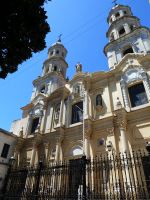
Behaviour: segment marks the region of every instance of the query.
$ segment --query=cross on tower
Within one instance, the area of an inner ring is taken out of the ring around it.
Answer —
[[[58,41],[61,42],[61,39],[62,35],[61,33],[58,37]]]
[[[112,3],[114,3],[115,7],[117,5],[117,1],[119,0],[113,0]]]

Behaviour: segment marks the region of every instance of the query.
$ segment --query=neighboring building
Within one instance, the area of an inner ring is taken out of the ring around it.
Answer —
[[[16,136],[9,132],[0,128],[0,190],[3,184],[4,179],[8,169],[10,158],[13,156],[14,152],[14,148],[17,141],[17,136]]]
[[[22,119],[14,122],[11,130],[14,134],[19,136],[18,143],[16,147],[16,157],[18,164],[35,164],[40,160],[46,162],[50,162],[80,157],[83,155],[83,145],[86,156],[92,158],[102,153],[107,153],[109,148],[116,153],[140,149],[145,149],[146,143],[150,141],[150,32],[148,28],[141,25],[139,19],[132,14],[130,7],[121,5],[117,5],[111,9],[108,18],[109,28],[107,34],[109,42],[104,48],[104,52],[108,59],[110,71],[106,72],[84,73],[80,62],[76,66],[76,73],[71,81],[66,80],[66,71],[68,67],[66,60],[67,51],[59,39],[48,51],[48,59],[44,62],[42,75],[33,81],[33,90],[31,100],[27,105],[22,108],[23,114]]]

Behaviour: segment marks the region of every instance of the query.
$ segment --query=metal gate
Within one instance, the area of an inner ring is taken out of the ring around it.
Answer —
[[[92,160],[83,157],[79,159],[44,165],[40,162],[38,166],[30,167],[18,168],[16,169],[12,168],[9,172],[6,178],[5,182],[4,187],[0,195],[0,199],[5,200],[57,200],[86,200],[94,200],[105,199],[110,200],[131,199],[135,200],[144,199],[150,199],[150,157],[143,152],[138,151],[131,154],[124,153],[117,156],[115,154],[99,156]]]

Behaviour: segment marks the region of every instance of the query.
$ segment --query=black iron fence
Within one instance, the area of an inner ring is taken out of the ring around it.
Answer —
[[[54,199],[63,200],[74,200],[85,199],[90,200],[107,199],[111,200],[112,199],[116,200],[125,199],[132,199],[137,200],[150,199],[150,157],[143,152],[138,151],[131,154],[125,153],[117,156],[114,154],[108,155],[104,155],[91,160],[84,157],[74,160],[66,161],[58,163],[54,163],[47,165],[43,165],[41,161],[38,166],[34,167],[27,167],[14,169],[12,168],[9,172],[3,189],[1,193],[0,199],[7,200],[12,200],[10,199],[19,200],[56,200]]]

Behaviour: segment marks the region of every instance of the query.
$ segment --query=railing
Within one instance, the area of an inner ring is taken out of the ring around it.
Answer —
[[[16,200],[47,200],[51,199],[53,200],[57,199],[62,200],[74,200],[85,199],[90,200],[107,199],[111,200],[112,199],[132,199],[137,200],[142,199],[150,199],[150,157],[143,152],[139,151],[131,154],[126,153],[116,156],[115,154],[107,155],[103,155],[92,160],[83,157],[79,159],[44,165],[40,162],[38,166],[32,167],[28,167],[13,169],[11,169],[8,175],[2,192],[1,193],[0,199],[7,200],[13,199]]]

